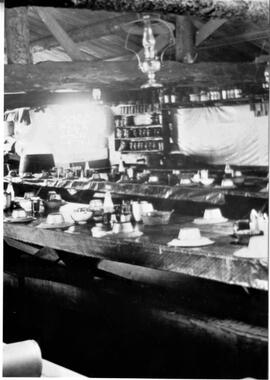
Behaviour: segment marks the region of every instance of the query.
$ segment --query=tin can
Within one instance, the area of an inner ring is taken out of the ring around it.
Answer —
[[[121,128],[117,128],[116,131],[116,136],[117,138],[121,138],[122,136],[122,129]]]
[[[162,135],[162,128],[157,128],[156,131],[156,136],[158,136],[158,137]]]
[[[127,118],[124,114],[122,117],[122,125],[124,128],[127,124]]]
[[[158,143],[156,141],[152,141],[152,150],[158,150]]]

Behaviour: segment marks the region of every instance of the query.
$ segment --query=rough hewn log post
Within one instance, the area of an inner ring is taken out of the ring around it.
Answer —
[[[175,46],[176,60],[188,63],[192,63],[193,58],[195,54],[194,42],[195,38],[195,29],[189,17],[185,16],[176,16],[176,44]]]
[[[31,63],[32,59],[30,51],[30,42],[28,25],[27,12],[27,7],[18,7],[20,8],[5,9],[5,19],[6,43],[7,57],[8,63],[18,63],[22,64]]]

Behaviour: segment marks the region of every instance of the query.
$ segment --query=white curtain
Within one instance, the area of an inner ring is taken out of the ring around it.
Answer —
[[[21,149],[21,154],[48,153],[54,154],[55,161],[57,165],[80,161],[92,161],[106,159],[108,158],[108,136],[112,131],[112,122],[110,119],[110,108],[105,106],[92,104],[88,103],[51,105],[37,112],[30,110],[31,125],[16,124],[16,139],[20,145]]]
[[[261,166],[268,165],[268,116],[255,117],[253,111],[251,111],[249,105],[234,105],[236,106],[207,107],[184,109],[178,109],[176,116],[176,123],[177,127],[174,131],[175,138],[181,153],[190,156],[194,156],[201,157],[202,160],[210,164],[223,164],[226,162],[237,165],[250,165]]]

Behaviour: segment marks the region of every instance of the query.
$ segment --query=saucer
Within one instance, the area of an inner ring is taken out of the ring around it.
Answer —
[[[112,234],[116,237],[123,238],[135,238],[139,237],[143,235],[143,232],[139,231],[135,231],[137,230],[134,231],[125,233],[125,232],[116,233]]]
[[[110,229],[109,231],[103,230],[95,226],[91,229],[92,236],[98,238],[113,234],[113,233]]]
[[[186,247],[200,247],[214,244],[214,241],[211,240],[205,237],[201,237],[200,239],[196,240],[186,240],[174,239],[167,243],[169,246]]]
[[[261,253],[260,250],[252,251],[247,247],[244,247],[233,253],[234,256],[239,257],[245,258],[262,259],[268,259],[268,255],[264,253]]]
[[[14,223],[27,223],[32,221],[36,219],[37,218],[35,218],[31,216],[28,216],[19,218],[8,217],[3,220],[3,222]]]
[[[200,179],[200,183],[204,186],[209,186],[213,184],[214,180],[214,178],[206,178],[204,179]]]
[[[49,224],[45,222],[40,223],[37,227],[37,228],[46,229],[64,229],[72,226],[73,224],[74,223],[65,222],[57,224]]]
[[[207,224],[213,224],[224,223],[228,221],[228,218],[223,217],[221,218],[216,218],[208,219],[201,217],[202,218],[197,218],[193,220],[193,223],[198,224],[202,224],[200,225]]]
[[[250,237],[250,239],[247,247],[242,248],[236,251],[233,255],[237,257],[250,258],[259,259],[263,259],[267,260],[268,258],[268,238],[265,234],[261,236],[256,236]]]

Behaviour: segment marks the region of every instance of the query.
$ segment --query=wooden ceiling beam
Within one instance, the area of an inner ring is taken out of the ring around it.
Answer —
[[[66,32],[54,18],[49,12],[46,8],[36,7],[35,6],[35,10],[43,22],[58,42],[60,45],[73,61],[91,60],[90,56],[80,51],[80,49],[72,40]]]
[[[32,61],[30,50],[28,21],[27,16],[27,7],[21,7],[19,8],[7,9],[5,13],[5,38],[7,59],[8,63],[13,63],[24,64],[31,63]]]
[[[97,1],[89,0],[5,0],[5,7],[12,7],[30,5],[52,6],[57,7],[87,8],[94,10],[105,10],[119,12],[153,12],[172,13],[180,15],[188,14],[201,17],[208,18],[212,17],[234,19],[251,20],[255,22],[262,21],[268,21],[269,15],[269,0],[258,0],[254,1],[246,0],[206,0],[202,1],[194,0],[147,0],[149,1],[141,0],[112,0],[114,1],[101,0]]]
[[[108,19],[104,22],[98,22],[81,28],[77,28],[69,31],[68,33],[73,42],[90,41],[99,38],[103,36],[110,35],[116,33],[121,32],[121,24],[126,23],[135,19],[136,19],[136,15],[131,13]],[[31,44],[31,48],[33,52],[42,49],[49,49],[58,46],[58,42],[52,36],[47,37],[32,41]],[[43,7],[35,7],[35,9],[42,8]]]
[[[137,68],[137,63],[133,61],[128,62],[46,62],[35,65],[14,65],[16,64],[5,65],[4,76],[5,92],[49,90],[53,91],[63,88],[86,90],[94,86],[104,87],[108,86],[118,88],[136,88],[146,81],[146,76]],[[234,85],[241,83],[261,83],[264,79],[264,65],[257,65],[254,63],[247,63],[235,64],[230,62],[224,63],[203,62],[190,65],[173,61],[165,61],[160,72],[157,73],[157,80],[165,84],[173,84],[179,86],[206,86]]]
[[[224,46],[237,44],[251,41],[256,40],[269,39],[270,32],[270,28],[269,27],[259,31],[253,31],[240,34],[235,36],[227,37],[223,37],[218,39],[211,42],[209,41],[206,46],[201,46],[197,49],[211,49]]]

